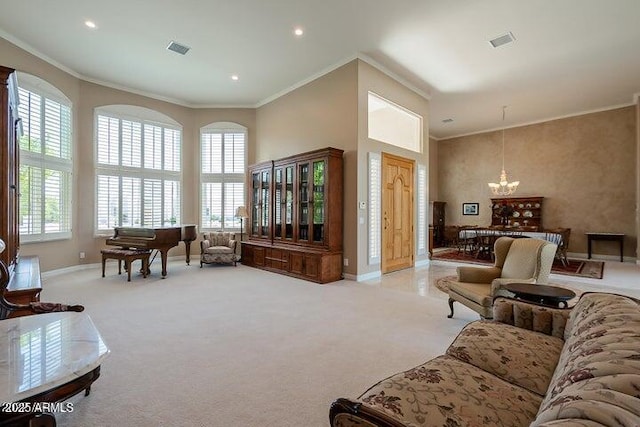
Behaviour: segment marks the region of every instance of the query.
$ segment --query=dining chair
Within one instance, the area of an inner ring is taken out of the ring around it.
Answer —
[[[475,255],[476,258],[480,258],[481,256],[485,256],[489,258],[493,261],[494,259],[494,244],[497,237],[499,237],[499,231],[487,229],[477,229],[476,232],[476,239],[477,239]]]

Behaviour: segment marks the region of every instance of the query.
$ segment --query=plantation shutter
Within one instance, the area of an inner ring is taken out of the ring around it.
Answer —
[[[162,169],[162,131],[161,127],[145,124],[144,129],[144,167],[148,169]]]
[[[98,122],[97,137],[98,141],[97,156],[98,163],[104,164],[115,165],[119,165],[119,119],[103,116],[98,116]]]
[[[21,163],[19,183],[21,195],[19,206],[19,223],[21,238],[26,242],[67,238],[71,237],[72,153],[72,140],[71,107],[54,99],[48,95],[37,93],[38,89],[32,91],[27,87],[19,87],[19,113],[21,117],[23,133],[19,142]]]
[[[162,210],[162,182],[158,179],[145,179],[143,183],[143,195],[144,199],[143,218],[143,226],[148,227],[159,227],[163,225]]]
[[[98,202],[96,231],[103,234],[119,226],[156,228],[181,223],[181,130],[128,117],[119,117],[111,108],[106,115],[100,108],[97,113],[96,127],[97,137],[97,157],[96,174],[98,178]]]
[[[142,148],[142,127],[141,123],[134,122],[127,120],[122,120],[122,166],[141,168]],[[117,151],[118,143],[117,139],[114,143]]]
[[[418,181],[417,186],[417,203],[418,207],[417,224],[417,250],[419,255],[424,255],[427,251],[427,182],[426,166],[419,163],[417,170],[417,177]]]
[[[97,191],[98,195],[97,202],[97,228],[100,230],[110,230],[119,225],[119,218],[120,216],[119,207],[120,185],[118,176],[109,176],[103,175],[97,177]]]
[[[379,264],[381,261],[381,174],[381,154],[370,152],[369,157],[369,226],[368,259],[369,264]]]

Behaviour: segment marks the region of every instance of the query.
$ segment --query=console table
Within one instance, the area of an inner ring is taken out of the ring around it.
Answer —
[[[591,259],[592,253],[592,241],[615,241],[619,242],[620,256],[620,262],[623,262],[624,234],[618,233],[596,232],[586,232],[588,243],[588,259]]]
[[[0,321],[0,402],[60,402],[82,391],[88,396],[92,383],[100,376],[100,365],[110,352],[92,321],[86,313],[66,312],[55,312],[7,319]],[[36,417],[38,413],[24,414],[0,412],[0,426],[7,420],[13,420],[17,417]]]

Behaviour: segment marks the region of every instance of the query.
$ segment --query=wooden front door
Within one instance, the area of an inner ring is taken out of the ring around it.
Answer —
[[[382,273],[413,267],[414,263],[413,202],[413,178],[414,161],[388,154],[382,152],[382,205],[383,209],[382,216]]]

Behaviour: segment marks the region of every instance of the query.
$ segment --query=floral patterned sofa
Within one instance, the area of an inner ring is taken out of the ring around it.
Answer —
[[[414,368],[380,381],[355,400],[340,398],[331,405],[330,418],[332,427],[371,426],[440,426],[446,427],[485,426],[555,426],[586,427],[607,426],[640,427],[640,301],[625,296],[603,293],[585,293],[572,310],[550,308],[502,297],[497,298],[494,304],[494,319],[476,321],[467,325],[443,355]]]

